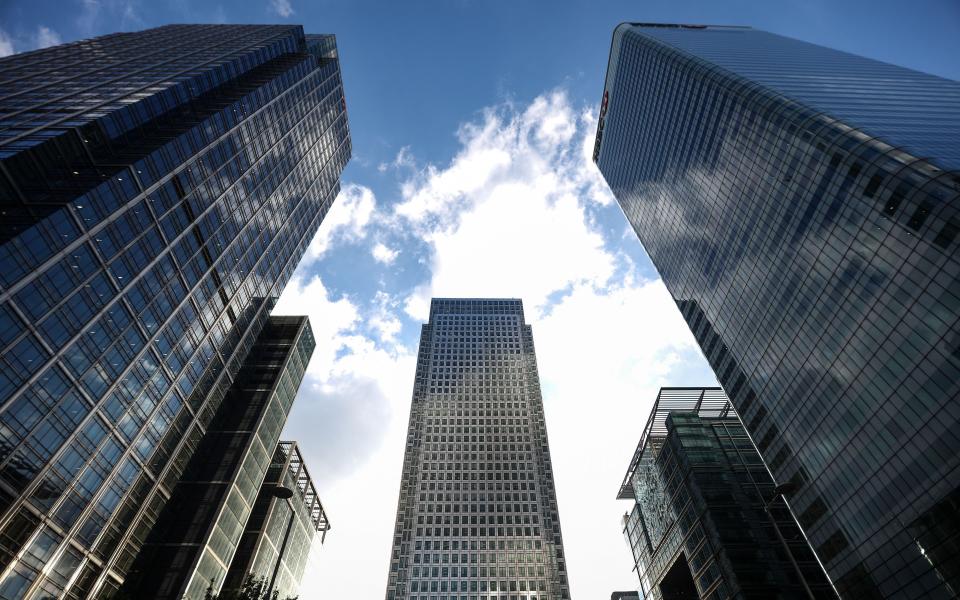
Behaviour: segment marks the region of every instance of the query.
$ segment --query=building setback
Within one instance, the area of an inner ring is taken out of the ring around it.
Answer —
[[[308,319],[304,317],[271,317],[257,339],[205,434],[145,545],[133,565],[123,588],[133,598],[152,598],[159,600],[202,599],[208,587],[217,592],[221,589],[277,448],[281,431],[293,402],[315,345]]]
[[[0,597],[108,597],[117,591],[166,504],[279,295],[339,190],[339,175],[351,153],[334,36],[305,35],[300,26],[172,25],[140,32],[115,34],[0,59],[0,281]]]
[[[231,564],[222,589],[238,590],[249,577],[262,578],[268,582],[273,581],[272,589],[278,591],[279,598],[297,597],[312,545],[319,532],[321,545],[331,525],[308,473],[296,442],[282,440],[277,447],[252,511],[243,532],[243,536]],[[278,490],[291,490],[291,498],[285,498]]]
[[[960,523],[954,516],[960,509],[960,265],[957,251],[960,228],[960,83],[748,28],[624,23],[614,31],[594,153],[595,160],[679,307],[776,481],[796,486],[788,504],[843,598],[948,599],[960,593]]]
[[[431,303],[429,322],[422,328],[386,595],[387,600],[426,600],[441,597],[462,600],[563,600],[570,596],[531,327],[525,324],[521,300],[497,299],[434,299]]]
[[[632,511],[624,515],[624,535],[631,549],[645,599],[667,600],[702,599],[721,600],[727,598],[766,600],[823,598],[836,600],[836,595],[798,527],[777,492],[770,475],[721,388],[661,388],[617,498],[634,500]]]

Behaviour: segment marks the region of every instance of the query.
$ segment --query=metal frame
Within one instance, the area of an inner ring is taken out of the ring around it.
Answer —
[[[641,437],[620,487],[617,499],[635,499],[631,481],[636,469],[649,442],[667,438],[666,417],[673,412],[694,412],[703,417],[721,417],[735,416],[736,414],[727,396],[720,387],[665,387],[660,389]]]
[[[321,532],[321,544],[323,543],[327,531],[331,530],[331,524],[310,477],[296,441],[285,441],[281,440],[278,444],[278,448],[286,457],[285,471],[291,474],[296,484],[296,491],[310,514],[311,519],[317,532]]]

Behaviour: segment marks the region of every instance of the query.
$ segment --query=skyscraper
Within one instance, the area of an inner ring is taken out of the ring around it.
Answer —
[[[235,590],[240,588],[249,575],[272,583],[272,589],[278,591],[279,598],[297,596],[301,580],[306,570],[308,555],[319,532],[321,545],[331,525],[310,477],[296,442],[282,440],[277,446],[252,512],[243,531],[243,537],[230,565],[223,589]],[[287,499],[285,489],[292,493]]]
[[[280,435],[315,346],[313,335],[307,317],[271,317],[258,337],[181,478],[131,569],[123,589],[133,597],[160,600],[201,599],[208,587],[217,593],[222,587],[254,508],[272,461],[276,456]],[[284,587],[295,595],[299,579]],[[307,537],[305,561],[312,535]]]
[[[531,327],[525,324],[521,300],[498,299],[432,299],[429,322],[422,327],[386,596],[387,600],[428,600],[439,596],[454,600],[559,600],[569,598],[565,561]]]
[[[624,535],[631,548],[635,566],[645,598],[668,600],[722,599],[727,598],[769,600],[773,598],[807,600],[812,597],[836,600],[836,596],[795,521],[786,509],[769,474],[723,391],[718,388],[661,388],[617,497],[635,501],[631,511],[624,516]]]
[[[299,26],[217,26],[170,26],[82,41],[0,59],[0,204],[3,216],[0,270],[0,597],[19,598],[35,593],[72,598],[107,597],[120,586],[282,290],[337,193],[339,175],[351,152],[334,36],[305,35]]]
[[[954,598],[960,591],[960,460],[960,265],[957,248],[960,225],[960,83],[747,28],[622,23],[614,32],[594,153],[597,164],[686,319],[777,482],[796,485],[788,503],[843,597]]]

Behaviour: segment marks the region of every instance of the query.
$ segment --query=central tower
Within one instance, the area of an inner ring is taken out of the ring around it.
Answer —
[[[424,600],[441,595],[452,600],[563,600],[570,596],[531,327],[525,323],[520,299],[433,299],[428,323],[422,328],[386,596],[387,600]]]

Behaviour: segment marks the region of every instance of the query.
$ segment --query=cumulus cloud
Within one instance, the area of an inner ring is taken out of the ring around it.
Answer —
[[[389,294],[382,291],[378,291],[375,296],[375,301],[376,309],[374,313],[368,320],[369,325],[383,343],[396,343],[396,337],[400,332],[402,328],[402,324],[397,315],[397,306],[399,303]]]
[[[335,299],[317,275],[306,277],[298,272],[287,286],[273,311],[274,315],[305,315],[309,317],[316,344],[300,393],[286,428],[325,465],[325,481],[332,481],[360,467],[380,445],[396,405],[408,401],[414,370],[412,352],[395,341],[401,323],[390,311],[395,303],[387,293],[378,293],[369,312],[344,295]],[[368,329],[375,338],[367,336]]]
[[[508,105],[485,110],[480,122],[464,124],[457,133],[462,148],[447,167],[428,166],[402,185],[402,200],[394,212],[431,245],[431,281],[415,290],[405,303],[410,316],[424,320],[430,296],[500,296],[524,298],[535,311],[543,307],[552,294],[584,282],[603,286],[617,270],[617,254],[608,250],[593,220],[592,207],[609,205],[609,197],[597,170],[584,152],[584,140],[593,129],[594,119],[589,111],[577,111],[562,90],[540,96],[522,111]]]
[[[298,272],[288,284],[274,309],[273,314],[296,315],[305,315],[309,317],[316,342],[316,346],[307,372],[326,376],[328,367],[334,363],[336,355],[344,345],[345,335],[352,330],[360,318],[359,309],[347,298],[332,299],[319,276],[306,277]]]
[[[636,577],[628,548],[621,535],[620,515],[632,508],[631,504],[614,499],[660,386],[716,385],[668,291],[660,281],[629,278],[599,291],[586,284],[578,285],[543,317],[532,323],[543,393],[551,453],[555,465],[557,493],[573,596],[582,597],[603,597],[601,593],[611,589],[635,589]]]
[[[671,297],[648,264],[638,265],[630,256],[641,256],[635,235],[623,236],[624,220],[591,159],[596,114],[576,106],[562,90],[544,94],[523,107],[508,103],[487,109],[457,130],[459,149],[448,163],[418,166],[406,147],[383,170],[399,177],[400,200],[380,210],[370,189],[348,185],[314,242],[313,255],[332,261],[340,241],[376,237],[372,257],[388,265],[400,251],[421,263],[426,274],[401,293],[379,290],[363,304],[357,295],[334,297],[319,280],[300,275],[283,296],[287,305],[329,320],[318,340],[321,365],[314,364],[289,421],[288,431],[305,439],[312,472],[321,472],[321,493],[334,525],[325,548],[313,555],[301,590],[305,596],[323,593],[335,597],[375,597],[384,593],[416,356],[415,340],[403,337],[404,325],[426,321],[431,296],[519,297],[524,300],[527,320],[533,326],[573,596],[587,598],[637,586],[628,549],[621,536],[620,516],[630,506],[614,498],[659,385],[710,385],[714,381]]]
[[[60,35],[55,31],[45,26],[40,25],[34,35],[33,39],[35,47],[39,49],[61,44],[62,42]]]
[[[2,29],[0,29],[0,58],[14,54],[15,52],[12,38]]]
[[[77,26],[83,36],[92,36],[119,30],[124,31],[136,28],[142,28],[144,23],[139,11],[139,0],[81,0],[81,10],[76,20]]]
[[[292,6],[290,0],[270,0],[269,7],[272,12],[284,18],[287,18],[295,14]]]
[[[426,320],[431,296],[521,297],[534,332],[573,595],[596,598],[619,586],[628,589],[636,585],[628,549],[622,539],[619,518],[630,507],[614,498],[659,386],[716,384],[663,282],[644,276],[625,249],[638,250],[636,236],[622,236],[623,218],[591,158],[596,117],[591,110],[576,108],[563,91],[552,91],[521,107],[507,104],[485,110],[480,119],[459,128],[460,151],[446,166],[428,165],[402,184],[402,200],[395,208],[396,219],[423,238],[429,247],[430,276],[405,297],[404,312],[418,320]]]
[[[391,248],[379,241],[371,250],[372,255],[376,261],[386,265],[392,264],[399,254],[399,251]]]
[[[403,146],[398,152],[393,161],[389,163],[385,162],[379,164],[377,168],[379,172],[383,173],[392,168],[398,169],[403,168],[411,169],[416,166],[416,162],[410,150],[410,146]]]
[[[364,239],[367,234],[367,229],[376,208],[376,199],[372,190],[364,186],[353,184],[344,186],[330,209],[308,249],[305,258],[307,264],[321,258],[334,244],[341,242],[354,242]]]
[[[311,319],[317,346],[282,436],[300,442],[311,474],[333,526],[324,547],[314,544],[301,590],[302,597],[313,597],[328,593],[331,597],[363,597],[382,592],[392,532],[393,509],[399,488],[403,444],[415,369],[415,353],[394,340],[401,322],[391,312],[397,303],[387,293],[376,294],[371,311],[345,296],[334,297],[319,277],[297,274],[285,290],[273,314],[307,314]],[[358,575],[382,567],[383,579]],[[377,339],[369,338],[363,330],[371,329]],[[353,596],[351,591],[362,588],[363,592]],[[375,549],[382,549],[382,558]]]

